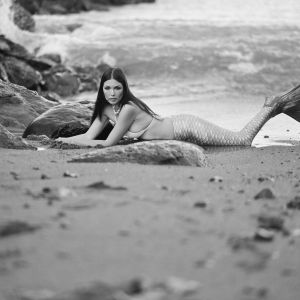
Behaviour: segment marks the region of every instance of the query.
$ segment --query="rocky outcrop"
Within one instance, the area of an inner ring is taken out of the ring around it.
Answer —
[[[60,96],[63,97],[74,95],[79,91],[80,84],[80,80],[74,72],[70,69],[62,65],[56,65],[47,71],[43,72],[43,76],[45,83],[45,88],[47,91],[54,92]]]
[[[32,13],[51,14],[59,14],[76,13],[81,11],[98,10],[107,10],[107,7],[111,5],[123,5],[127,4],[148,3],[152,3],[156,0],[35,0],[31,1],[21,0],[16,1],[21,5],[27,10]]]
[[[84,105],[77,103],[71,103],[67,104],[62,104],[54,107],[39,116],[34,120],[30,123],[24,132],[23,137],[25,138],[29,135],[45,135],[50,138],[67,137],[72,136],[86,132],[89,126],[90,119],[92,114],[92,107],[89,105]]]
[[[203,166],[207,163],[203,148],[193,144],[177,141],[166,141],[160,140],[158,141],[147,141],[124,145],[118,145],[96,150],[74,157],[70,162],[126,162],[144,164],[154,164],[162,165],[167,164],[176,165],[199,166]]]
[[[30,12],[25,9],[24,7],[17,3],[14,3],[12,6],[12,12],[14,24],[15,24],[22,30],[24,30],[32,32],[35,30],[35,22]],[[30,2],[32,1],[27,1]]]
[[[60,56],[55,54],[48,54],[38,57],[33,56],[22,46],[11,41],[0,35],[0,79],[7,82],[11,82],[39,92],[39,94],[50,100],[57,102],[61,97],[68,97],[83,91],[96,91],[98,88],[98,83],[101,76],[109,65],[102,63],[95,67],[76,67],[72,68],[64,66],[61,62]]]
[[[80,78],[73,69],[64,66],[59,62],[61,61],[60,57],[54,54],[52,55],[45,55],[40,57],[36,57],[31,54],[23,47],[7,39],[2,35],[0,35],[0,79],[7,82],[11,82],[39,92],[42,95],[52,100],[54,96],[48,96],[54,93],[59,96],[55,98],[71,96],[79,92],[81,86],[81,82]],[[86,79],[84,83],[84,90],[97,89],[97,82],[89,76],[85,74],[81,74],[82,77]],[[90,80],[91,84],[86,82]],[[98,78],[101,76],[97,73]]]
[[[0,124],[6,127],[13,133],[18,133],[22,132],[31,121],[54,105],[55,104],[40,96],[35,92],[18,85],[6,82],[0,79]]]
[[[0,123],[0,148],[19,149],[34,149],[33,147],[29,145],[21,139],[22,138],[17,137],[10,132],[3,126]]]
[[[30,123],[24,132],[23,137],[25,138],[30,135],[37,135],[35,136],[43,135],[53,139],[60,137],[68,137],[80,134],[85,133],[89,127],[93,108],[92,104],[69,103],[67,104],[62,104],[54,107],[50,109],[38,117]],[[107,126],[105,130],[100,134],[99,139],[106,139],[112,128],[112,126]]]

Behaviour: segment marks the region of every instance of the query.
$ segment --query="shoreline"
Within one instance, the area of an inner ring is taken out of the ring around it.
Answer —
[[[252,295],[253,299],[259,299],[256,293],[262,290],[272,299],[297,300],[300,294],[298,286],[300,271],[300,239],[298,233],[300,226],[300,211],[286,208],[287,203],[300,194],[300,146],[288,147],[273,146],[264,148],[221,149],[206,151],[209,163],[206,167],[159,166],[122,163],[67,163],[70,158],[89,149],[69,150],[50,150],[44,151],[0,149],[1,159],[0,217],[2,221],[17,220],[41,226],[37,231],[1,238],[0,251],[0,294],[5,300],[8,294],[47,290],[54,293],[68,291],[97,282],[119,284],[134,278],[144,277],[158,282],[173,277],[199,282],[199,289],[190,299],[246,299]],[[253,241],[253,245],[237,251],[231,243],[233,238],[251,239],[257,230],[257,217],[262,214],[270,214],[282,219],[289,234],[279,230],[272,231],[274,239],[268,242]],[[263,188],[270,188],[276,199],[253,199]],[[92,183],[100,183],[97,188],[88,188]],[[166,299],[175,299],[174,295],[167,294]]]

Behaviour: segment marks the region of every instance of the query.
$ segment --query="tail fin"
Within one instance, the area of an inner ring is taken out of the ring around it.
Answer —
[[[298,105],[298,109],[297,107],[293,108],[290,108],[284,111],[283,113],[293,118],[297,121],[300,122],[300,101],[299,101]]]
[[[280,97],[283,99],[284,99],[282,107],[282,113],[283,113],[293,118],[297,121],[300,122],[300,84],[282,96]]]

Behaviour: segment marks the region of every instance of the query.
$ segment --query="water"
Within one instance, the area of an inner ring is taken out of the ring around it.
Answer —
[[[129,82],[135,94],[147,102],[152,107],[161,114],[192,113],[223,126],[233,129],[240,129],[261,106],[265,95],[273,94],[291,87],[300,80],[300,2],[293,0],[257,0],[253,1],[231,0],[159,0],[154,4],[131,5],[112,8],[110,12],[92,12],[62,16],[35,16],[37,27],[37,33],[21,38],[21,42],[37,53],[59,52],[67,65],[96,65],[102,62],[123,67],[129,77]],[[268,123],[258,138],[256,143],[261,146],[265,141],[262,135],[269,135],[273,141],[288,141],[290,137],[300,141],[299,123],[287,117],[281,116]],[[78,28],[71,33],[65,27],[71,24],[79,24]],[[95,94],[80,96],[95,98]]]

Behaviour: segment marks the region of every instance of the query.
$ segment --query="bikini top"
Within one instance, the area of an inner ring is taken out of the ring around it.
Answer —
[[[140,137],[148,130],[152,123],[154,119],[153,117],[151,121],[144,129],[143,129],[139,131],[135,132],[129,131],[129,130],[123,135],[126,137],[130,139],[136,139],[134,138],[138,139]],[[117,123],[115,122],[117,121],[109,120],[112,124],[113,126]]]

